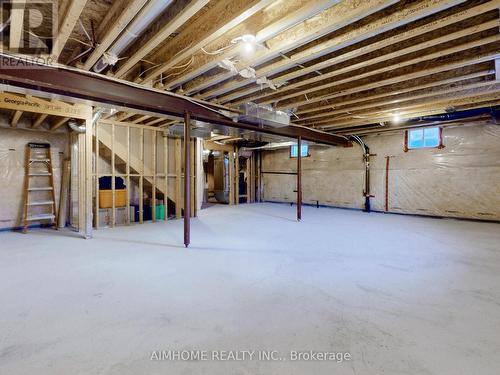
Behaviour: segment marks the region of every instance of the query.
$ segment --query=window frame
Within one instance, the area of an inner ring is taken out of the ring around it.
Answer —
[[[302,158],[306,157],[310,157],[309,146],[310,145],[306,143],[305,145],[304,143],[300,145],[302,146],[300,147],[307,147],[307,155],[301,155]],[[294,144],[294,145],[291,145],[289,149],[289,158],[298,158],[298,153],[297,156],[292,156],[292,149],[295,145],[298,148],[298,144]]]
[[[445,147],[443,143],[443,127],[439,126],[425,126],[427,127],[422,127],[410,129],[405,130],[404,147],[404,151],[407,152],[411,150],[428,149],[435,149],[433,148],[441,149]],[[427,128],[437,128],[438,130],[439,141],[438,145],[434,146],[427,146],[409,148],[409,140],[410,134],[409,134],[411,130],[420,130],[422,129],[425,133],[425,129],[429,129]]]

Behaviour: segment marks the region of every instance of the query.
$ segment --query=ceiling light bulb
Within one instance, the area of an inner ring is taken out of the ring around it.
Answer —
[[[255,44],[256,42],[256,36],[251,34],[246,34],[241,37],[241,38],[244,43],[248,43]]]
[[[398,113],[394,113],[396,114],[393,114],[393,122],[395,123],[399,123],[401,120],[400,115]]]
[[[248,42],[244,42],[242,46],[243,54],[248,55],[246,56],[253,54],[253,53],[255,50],[254,44]]]

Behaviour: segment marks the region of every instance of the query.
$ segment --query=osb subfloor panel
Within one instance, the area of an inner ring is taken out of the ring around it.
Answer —
[[[375,214],[333,209],[305,207],[301,224],[294,221],[295,207],[276,204],[254,204],[235,207],[217,205],[201,212],[198,219],[193,220],[192,247],[187,251],[182,245],[182,221],[102,230],[96,232],[94,240],[83,240],[50,230],[32,231],[28,234],[0,233],[0,374],[19,374],[231,374],[376,374],[497,375],[500,371],[500,227],[496,224]],[[277,350],[284,361],[150,361],[153,350]],[[289,359],[290,350],[350,352],[352,360],[342,363],[315,361],[294,362]]]

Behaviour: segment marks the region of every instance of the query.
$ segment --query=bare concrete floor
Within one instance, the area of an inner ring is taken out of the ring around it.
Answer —
[[[0,374],[134,374],[359,374],[498,375],[500,371],[500,225],[494,224],[362,213],[353,211],[305,207],[301,224],[294,221],[295,207],[275,204],[254,204],[235,207],[217,206],[203,211],[193,222],[192,247],[186,251],[182,245],[182,221],[96,231],[94,240],[83,240],[50,230],[33,231],[27,234],[0,233]],[[283,361],[150,361],[152,351],[185,350],[276,350]],[[308,351],[349,352],[353,359],[342,363],[327,361],[290,361],[291,350]]]

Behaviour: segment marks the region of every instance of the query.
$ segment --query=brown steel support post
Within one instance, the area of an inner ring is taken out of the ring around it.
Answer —
[[[190,131],[190,115],[186,110],[185,114],[184,127],[184,242],[186,249],[190,243],[190,224],[191,202],[191,185],[190,187],[191,174]]]
[[[297,146],[298,150],[297,161],[297,221],[301,221],[301,212],[302,196],[301,175],[301,145],[302,139],[299,135]]]

